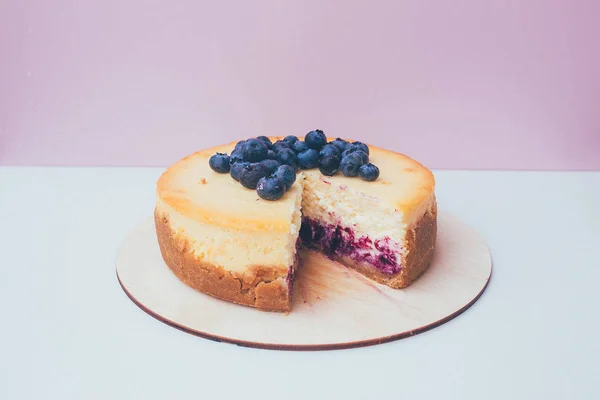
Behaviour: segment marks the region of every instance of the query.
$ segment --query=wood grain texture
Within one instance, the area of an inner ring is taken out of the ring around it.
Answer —
[[[431,266],[419,279],[406,289],[394,289],[377,283],[315,252],[304,250],[300,253],[303,263],[294,287],[292,312],[287,314],[262,312],[258,310],[222,301],[194,290],[180,281],[164,263],[157,243],[152,219],[148,219],[135,228],[124,241],[117,254],[117,275],[123,289],[134,303],[154,317],[181,330],[215,340],[262,348],[300,350],[334,349],[372,345],[414,335],[444,323],[468,308],[482,293],[490,279],[492,266],[489,250],[479,234],[452,216],[442,212],[438,218],[438,239]]]

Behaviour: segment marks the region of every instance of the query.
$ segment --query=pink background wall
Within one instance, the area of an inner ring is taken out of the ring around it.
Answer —
[[[165,165],[199,148],[226,141],[261,134],[302,134],[318,126],[331,135],[357,137],[410,154],[433,168],[600,169],[600,1],[555,0],[483,1],[352,0],[328,1],[277,0],[243,1],[44,0],[34,1],[1,0],[0,5],[0,164],[100,165]]]

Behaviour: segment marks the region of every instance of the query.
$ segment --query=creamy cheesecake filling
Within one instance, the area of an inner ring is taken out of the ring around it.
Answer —
[[[342,256],[348,257],[358,262],[369,264],[382,273],[391,275],[400,272],[406,228],[403,212],[381,204],[380,199],[330,181],[325,177],[307,172],[302,181],[304,188],[302,204],[302,218],[301,239],[306,245],[320,249],[329,257]]]
[[[242,277],[252,274],[256,266],[268,266],[282,271],[282,276],[286,275],[287,271],[292,272],[296,261],[297,244],[301,220],[301,214],[300,210],[302,194],[301,189],[291,193],[297,197],[290,211],[290,222],[288,231],[271,230],[251,230],[226,227],[191,219],[179,213],[160,198],[157,199],[157,211],[169,221],[169,225],[175,233],[176,238],[186,242],[188,251],[192,252],[195,258],[202,262],[221,267],[236,276]]]

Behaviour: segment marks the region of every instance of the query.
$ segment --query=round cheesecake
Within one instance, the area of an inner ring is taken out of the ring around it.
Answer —
[[[171,166],[162,174],[157,183],[157,196],[154,216],[159,247],[166,264],[180,280],[199,291],[227,301],[271,311],[290,311],[294,278],[298,267],[297,246],[302,245],[312,248],[378,282],[394,288],[405,288],[420,276],[430,264],[435,246],[437,208],[435,194],[435,180],[431,171],[418,162],[402,154],[369,145],[371,162],[379,167],[380,175],[375,181],[367,181],[354,177],[347,177],[339,172],[333,176],[325,176],[316,169],[300,170],[293,185],[276,201],[263,200],[255,190],[247,189],[228,174],[214,172],[209,165],[209,158],[216,153],[231,153],[235,146],[235,142],[194,153]]]

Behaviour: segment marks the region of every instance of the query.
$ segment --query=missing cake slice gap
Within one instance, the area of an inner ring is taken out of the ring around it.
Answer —
[[[412,214],[409,218],[401,211],[383,201],[379,198],[331,180],[324,176],[306,171],[302,180],[303,187],[301,239],[304,245],[322,252],[331,259],[339,262],[378,282],[394,288],[403,288],[408,286],[426,270],[431,261],[435,244],[437,207],[434,195],[420,217]]]

